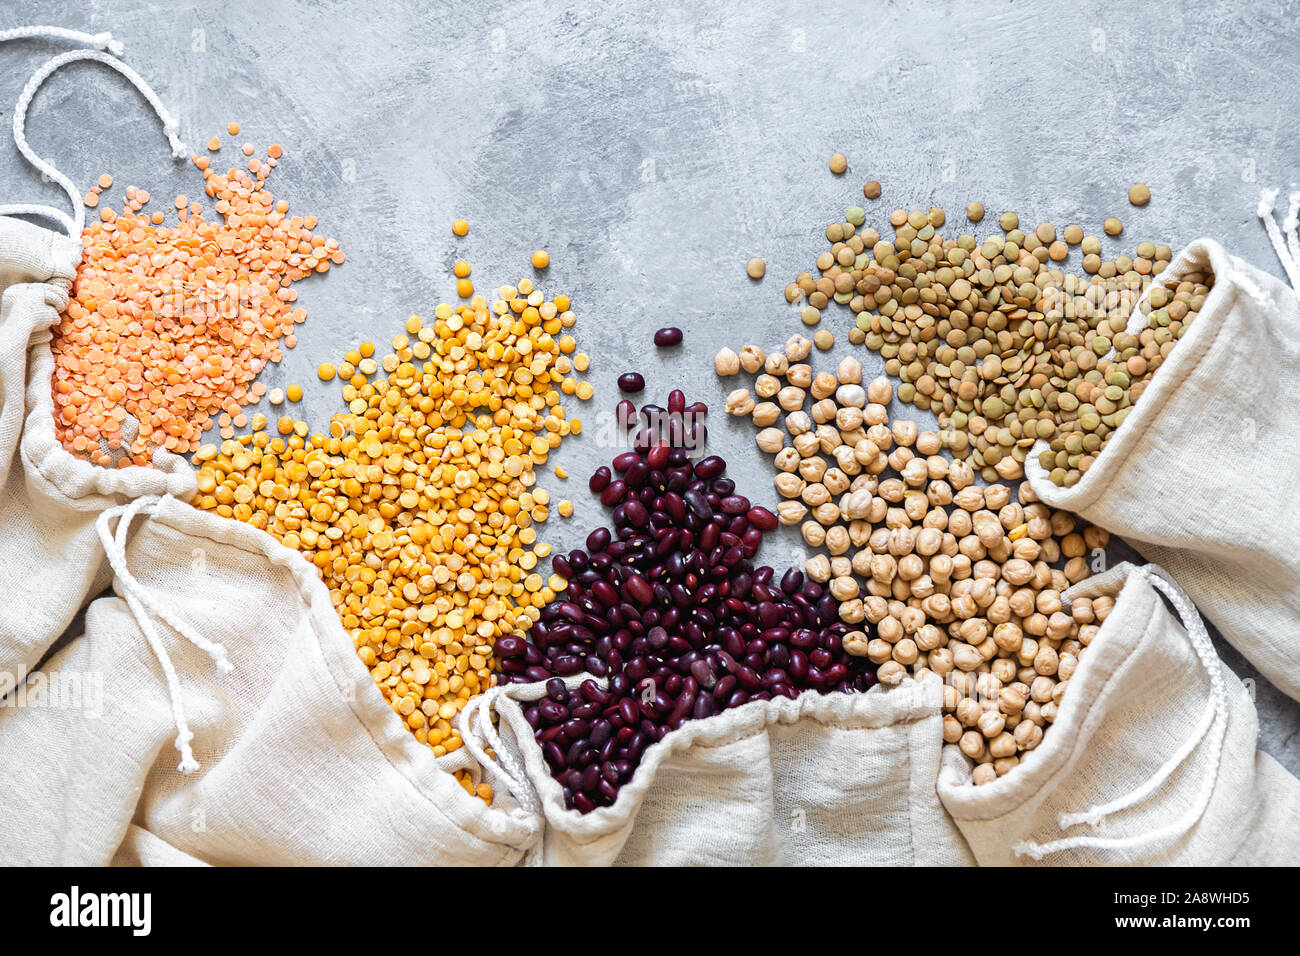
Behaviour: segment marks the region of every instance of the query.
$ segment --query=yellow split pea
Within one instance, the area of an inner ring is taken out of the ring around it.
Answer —
[[[336,610],[385,698],[415,736],[440,756],[462,747],[455,720],[467,701],[494,683],[496,639],[528,631],[565,582],[533,571],[551,549],[537,539],[537,524],[549,518],[550,496],[535,486],[535,471],[566,436],[581,430],[559,403],[562,386],[574,381],[559,369],[561,331],[575,324],[565,295],[548,301],[525,280],[493,303],[478,295],[467,303],[438,305],[431,323],[414,316],[378,366],[370,342],[345,355],[340,383],[347,412],[332,416],[327,434],[311,434],[307,424],[285,417],[276,424],[280,437],[259,430],[201,454],[195,506],[260,527],[311,561],[329,588]],[[386,373],[372,381],[365,377],[380,366]]]

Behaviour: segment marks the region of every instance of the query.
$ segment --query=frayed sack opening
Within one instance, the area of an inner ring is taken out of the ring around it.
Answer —
[[[586,814],[565,808],[561,785],[552,775],[524,715],[525,705],[545,695],[545,683],[497,687],[482,704],[500,714],[499,756],[513,786],[545,821],[544,848],[536,861],[554,865],[619,865],[914,864],[960,865],[972,862],[963,841],[940,807],[934,790],[941,739],[941,682],[935,677],[861,694],[801,694],[797,698],[755,701],[707,718],[692,720],[648,748],[631,781],[622,787],[615,803]],[[575,687],[590,675],[578,675],[565,681]],[[472,714],[467,741],[476,737]]]

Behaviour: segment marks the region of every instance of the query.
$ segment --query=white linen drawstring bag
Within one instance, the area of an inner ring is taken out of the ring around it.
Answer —
[[[515,865],[540,836],[541,821],[502,790],[490,806],[461,787],[453,772],[478,769],[465,748],[439,758],[416,739],[375,686],[313,565],[258,529],[166,497],[145,497],[108,510],[99,517],[118,596],[98,598],[87,609],[85,633],[57,651],[0,710],[0,764],[17,769],[0,793],[0,864],[479,865]],[[62,689],[72,687],[83,688],[79,702]]]
[[[750,703],[708,718],[689,721],[650,748],[615,803],[585,815],[565,807],[561,787],[551,775],[520,706],[545,694],[545,683],[498,686],[470,704],[460,716],[461,735],[499,789],[507,789],[545,825],[527,861],[553,866],[656,865],[970,865],[973,860],[962,838],[940,805],[935,790],[941,747],[941,683],[933,676],[890,689],[878,686],[863,694],[815,693]],[[500,717],[500,731],[491,726],[493,708]],[[484,751],[485,745],[497,753],[495,764]],[[565,680],[572,687],[590,675]]]
[[[1256,750],[1258,727],[1254,704],[1242,683],[1221,663],[1191,601],[1160,567],[1123,564],[1070,588],[1067,598],[1115,595],[1116,604],[1083,655],[1061,703],[1057,719],[1040,744],[1006,775],[979,787],[971,783],[968,759],[954,746],[947,746],[937,792],[981,865],[1293,865],[1300,860],[1300,782],[1270,756]],[[1173,614],[1160,597],[1171,600]]]
[[[56,438],[51,384],[54,367],[50,349],[51,331],[66,303],[82,252],[80,239],[84,213],[76,186],[30,150],[23,133],[27,107],[40,83],[62,65],[87,59],[111,65],[144,91],[148,89],[134,71],[99,50],[73,50],[52,59],[37,71],[21,95],[14,117],[15,138],[24,155],[64,187],[74,204],[73,216],[32,203],[0,207],[0,530],[0,585],[6,597],[0,604],[0,697],[19,685],[88,600],[108,585],[109,574],[95,529],[96,517],[106,509],[141,496],[168,494],[189,498],[197,488],[193,471],[184,459],[160,450],[152,468],[102,469],[65,451]],[[70,235],[61,235],[10,217],[17,214],[49,215],[63,222]],[[52,28],[9,30],[0,39],[21,35],[47,35]],[[112,47],[112,40],[102,35],[88,39]],[[151,90],[145,95],[160,108]],[[175,122],[163,111],[165,125]]]
[[[1121,536],[1149,560],[1167,569],[1224,637],[1282,691],[1300,700],[1300,477],[1300,293],[1227,252],[1215,241],[1201,238],[1180,252],[1159,279],[1212,271],[1215,282],[1201,310],[1094,463],[1073,488],[1056,487],[1032,453],[1025,463],[1032,490],[1049,506],[1075,513]],[[1273,194],[1267,194],[1259,210],[1292,282],[1300,283],[1296,221],[1300,192],[1291,197],[1286,240],[1271,216]],[[1134,309],[1134,325],[1146,318]]]

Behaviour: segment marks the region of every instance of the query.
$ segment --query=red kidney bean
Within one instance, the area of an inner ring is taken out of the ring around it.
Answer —
[[[526,642],[521,638],[513,636],[504,636],[497,641],[496,650],[498,656],[506,658],[514,658],[522,656],[526,650]]]
[[[624,516],[628,524],[635,527],[644,527],[649,520],[650,516],[646,508],[639,500],[634,499],[627,502],[624,506]]]
[[[726,466],[725,461],[717,456],[709,456],[697,462],[694,466],[694,473],[697,478],[704,480],[710,480],[721,475]]]
[[[876,680],[867,661],[843,653],[840,635],[848,631],[830,594],[793,568],[775,585],[773,569],[750,564],[764,535],[780,525],[773,513],[738,494],[721,458],[712,455],[691,464],[682,445],[682,415],[707,413],[703,404],[686,405],[684,393],[674,390],[665,409],[650,404],[640,410],[649,424],[636,435],[636,446],[593,475],[589,485],[611,511],[612,527],[594,529],[585,547],[553,559],[552,569],[570,583],[566,595],[544,608],[528,642],[513,634],[497,641],[502,683],[537,681],[587,672],[609,678],[605,689],[589,678],[571,692],[557,679],[548,683],[548,696],[524,711],[568,806],[584,813],[615,802],[619,788],[631,779],[647,748],[687,720],[706,718],[728,708],[812,690],[866,691]],[[636,421],[638,409],[626,400],[618,405],[619,421]],[[659,416],[669,419],[666,438]]]
[[[601,465],[592,475],[589,480],[589,489],[594,493],[600,493],[607,487],[611,480],[612,476],[610,468]]]
[[[766,508],[759,506],[750,507],[747,517],[750,525],[761,532],[775,531],[779,524],[778,516]]]
[[[628,469],[641,460],[641,456],[634,451],[628,451],[618,455],[613,459],[612,466],[615,471],[621,474],[625,473]]]
[[[600,495],[600,499],[602,503],[608,506],[612,506],[621,502],[625,496],[627,491],[627,486],[623,480],[615,480],[610,483]]]
[[[592,585],[591,594],[607,608],[613,608],[618,602],[618,593],[608,582],[601,580]]]
[[[750,504],[749,499],[738,495],[729,495],[722,498],[719,504],[720,510],[725,514],[734,516],[738,515],[747,514],[750,509]]]
[[[643,391],[645,387],[645,382],[644,378],[640,373],[632,372],[628,372],[619,376],[617,383],[619,389],[625,393],[637,393]]]
[[[669,458],[671,447],[666,441],[660,441],[653,446],[648,452],[646,462],[651,469],[659,470],[665,467]]]
[[[643,606],[649,605],[653,599],[653,591],[648,581],[638,574],[632,573],[623,584],[624,592],[630,599]]]
[[[674,327],[666,327],[658,330],[654,333],[653,340],[655,345],[662,348],[675,346],[680,344],[683,339],[683,333],[681,329]]]

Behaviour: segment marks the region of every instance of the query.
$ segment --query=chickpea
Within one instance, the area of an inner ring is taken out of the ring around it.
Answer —
[[[819,554],[808,559],[805,564],[805,572],[810,579],[820,583],[825,583],[831,579],[831,560],[824,555]],[[857,593],[850,595],[855,597]]]
[[[728,394],[725,404],[725,411],[732,415],[748,415],[753,411],[755,404],[753,399],[748,390],[743,388],[735,390]]]
[[[800,363],[798,364],[792,364],[788,369],[785,377],[788,384],[795,386],[801,389],[809,389],[813,380],[813,375],[811,367],[806,364]]]
[[[906,675],[906,668],[899,662],[891,660],[881,664],[877,671],[877,678],[880,683],[889,686],[897,686]]]
[[[781,409],[774,403],[765,401],[756,404],[751,413],[752,421],[756,426],[765,427],[774,425],[780,419]]]
[[[755,374],[763,367],[766,360],[766,356],[761,348],[751,345],[745,345],[738,356],[738,362],[747,374]]]
[[[791,362],[802,362],[810,355],[812,348],[812,342],[803,335],[796,333],[787,340],[785,347],[785,357]]]
[[[774,376],[766,374],[762,374],[755,379],[754,386],[755,394],[762,398],[767,399],[775,397],[781,388],[780,380]]]

